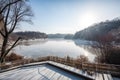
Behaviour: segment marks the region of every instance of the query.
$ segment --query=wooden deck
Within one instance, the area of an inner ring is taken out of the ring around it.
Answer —
[[[108,74],[102,73],[104,74],[99,73],[95,73],[92,75],[90,75],[86,72],[79,69],[62,64],[51,61],[42,61],[44,62],[39,62],[35,63],[25,64],[21,66],[14,67],[6,70],[0,71],[0,80],[116,80],[118,79],[113,79],[110,74]]]
[[[66,65],[59,64],[52,62],[45,62],[43,63],[37,63],[25,65],[21,67],[18,68],[18,67],[15,69],[7,71],[4,72],[4,71],[0,73],[0,80],[94,80],[91,78],[83,76],[85,75],[80,75],[75,73],[71,71],[71,72],[67,70],[68,67],[70,71],[70,69],[72,70],[75,68],[65,66]],[[58,66],[62,66],[60,67],[56,67]],[[67,68],[65,69],[64,67],[65,67]],[[57,66],[53,66],[56,65],[57,65]],[[62,69],[63,67],[64,69]]]
[[[79,69],[76,69],[76,68],[65,65],[61,64],[51,61],[48,62],[54,65],[62,68],[62,69],[65,68],[65,69],[70,71],[73,72],[77,73],[78,74],[82,75],[86,77],[88,77],[95,80],[113,80],[112,76],[109,74],[102,73],[104,74],[100,73],[95,73],[92,75],[90,75],[86,72]]]

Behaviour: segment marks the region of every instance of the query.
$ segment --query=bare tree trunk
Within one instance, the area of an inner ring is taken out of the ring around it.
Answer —
[[[6,36],[3,41],[2,47],[1,54],[0,62],[3,63],[4,61],[4,54],[6,53],[6,49],[8,40],[8,36]]]

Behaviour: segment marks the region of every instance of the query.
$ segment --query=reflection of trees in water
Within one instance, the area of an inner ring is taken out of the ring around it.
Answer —
[[[23,42],[21,41],[19,42],[19,46],[22,45],[29,46],[30,45],[28,41],[27,40]]]
[[[20,41],[19,44],[20,45],[28,46],[33,45],[40,44],[44,44],[49,40],[45,39],[37,39],[35,40],[28,40]]]
[[[91,53],[96,55],[100,53],[100,51],[96,46],[96,42],[83,40],[74,40],[75,45],[81,47],[79,48],[83,48],[87,51]]]

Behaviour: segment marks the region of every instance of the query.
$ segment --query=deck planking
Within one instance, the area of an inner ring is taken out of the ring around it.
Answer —
[[[48,62],[40,62],[36,63],[26,64],[23,66],[9,71],[1,72],[0,75],[0,80],[86,80],[85,78],[74,74],[76,73],[80,75],[81,75],[92,78],[96,80],[113,80],[110,74],[106,74],[96,73],[96,76],[95,74],[91,76],[87,74],[88,73],[81,70],[75,68],[62,64],[50,61],[46,61]]]
[[[76,80],[74,79],[79,80],[83,78],[81,78],[77,76],[77,77],[74,75],[63,70],[61,70],[57,68],[50,65],[42,64],[44,65],[39,65],[33,66],[23,67],[16,69],[1,73],[0,74],[0,80]]]

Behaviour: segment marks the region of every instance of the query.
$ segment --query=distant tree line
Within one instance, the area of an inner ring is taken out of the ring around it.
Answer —
[[[66,34],[63,34],[58,33],[54,34],[48,34],[48,38],[64,38]]]
[[[63,34],[58,33],[54,34],[48,34],[48,38],[58,38],[69,39],[73,39],[73,34]]]
[[[27,39],[25,40],[30,39],[34,39],[45,38],[43,39],[47,38],[47,34],[39,32],[31,31],[28,31],[24,32],[16,32],[13,34],[15,38],[15,35],[17,37],[18,36],[22,38],[23,39]]]
[[[73,39],[73,34],[68,34],[63,38],[66,39]]]

